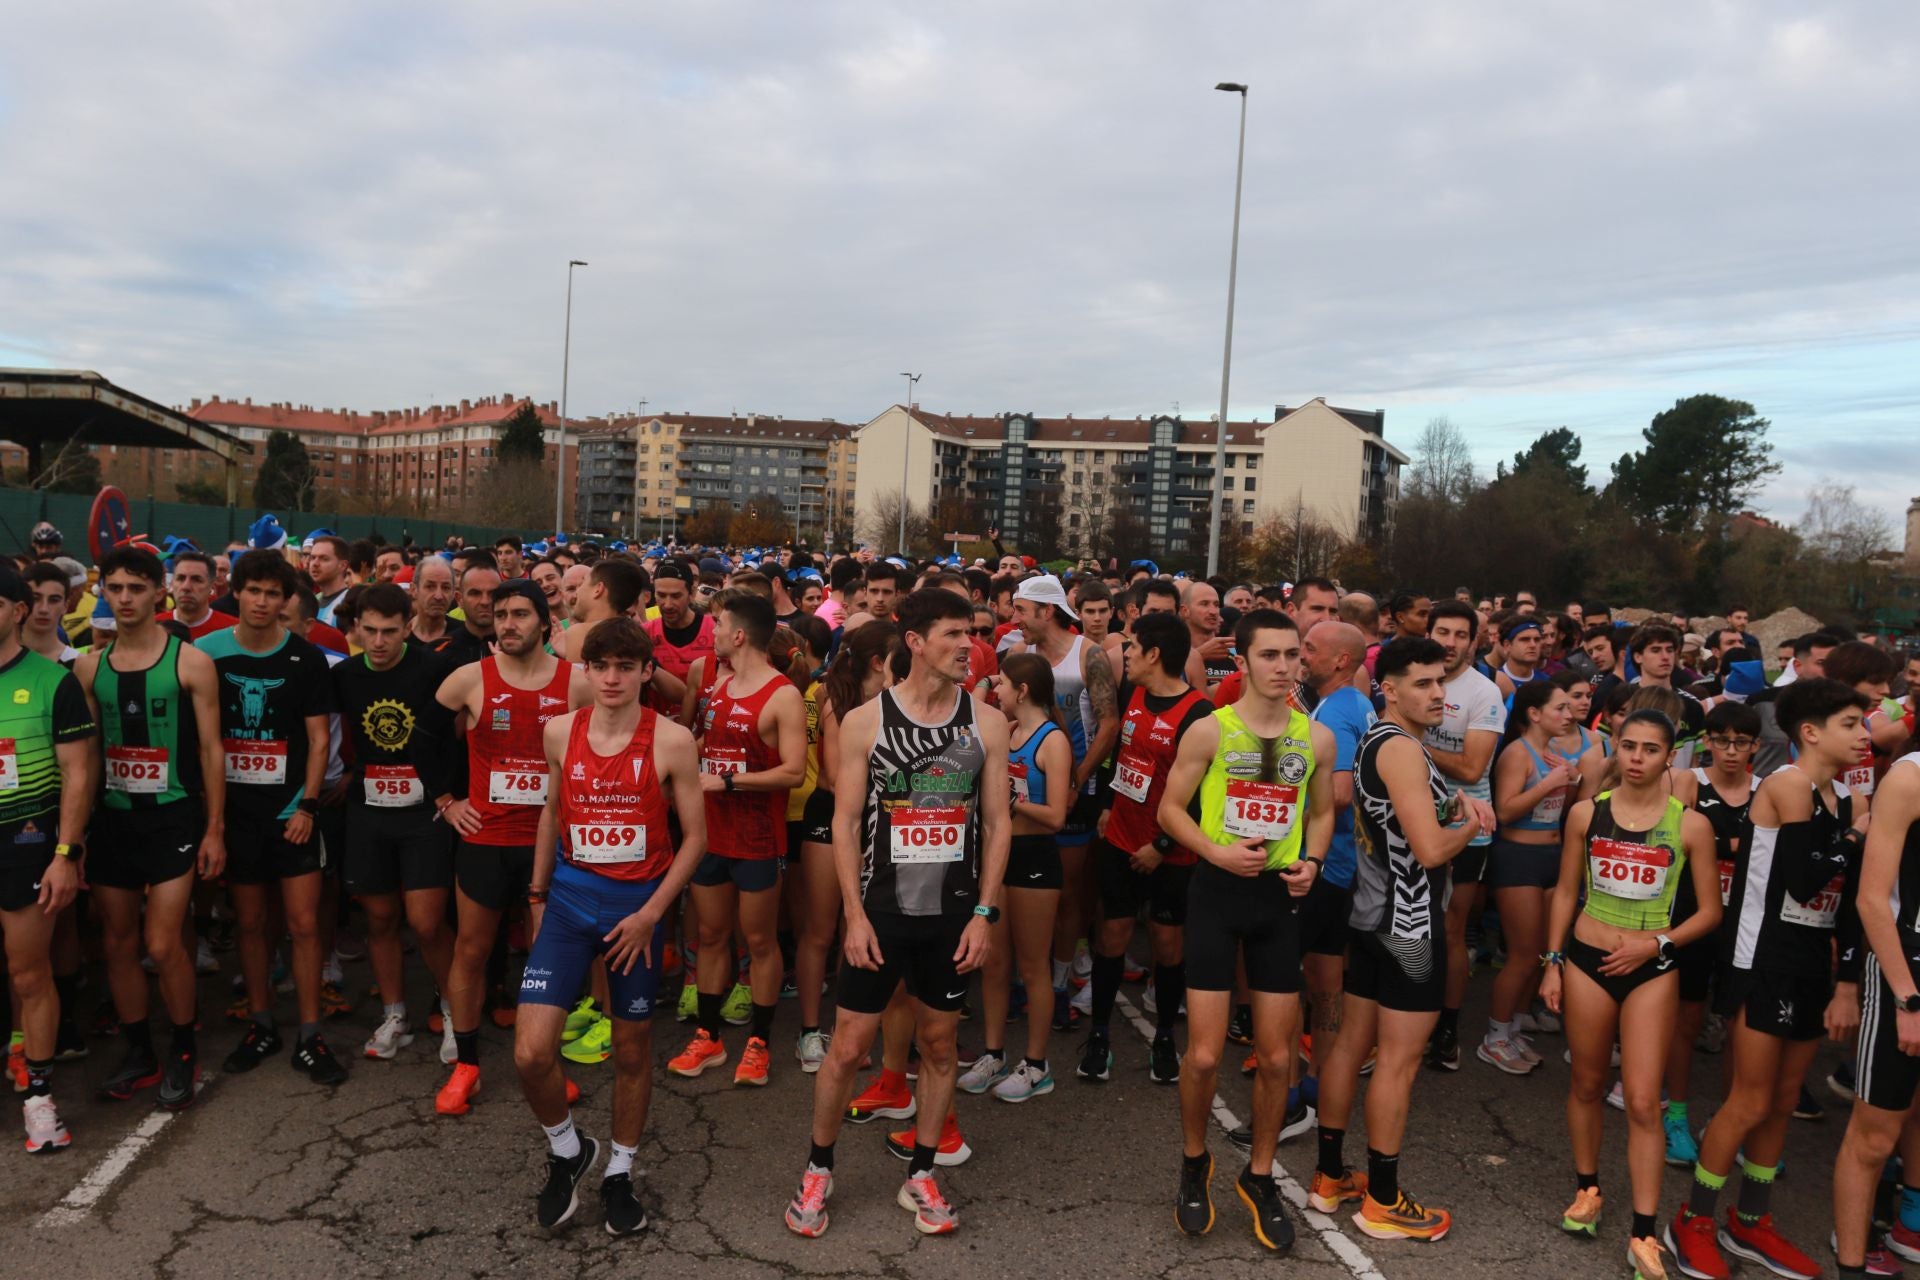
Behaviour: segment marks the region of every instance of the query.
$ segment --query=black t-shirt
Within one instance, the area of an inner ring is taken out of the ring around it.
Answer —
[[[456,627],[450,628],[442,643],[435,645],[423,645],[410,640],[409,648],[421,647],[427,649],[436,656],[443,674],[451,672],[461,666],[484,659],[492,654],[491,638],[477,636],[462,622]]]
[[[237,628],[229,628],[204,636],[196,645],[213,659],[219,677],[218,688],[228,804],[251,815],[290,818],[302,798],[308,755],[305,719],[332,713],[334,705],[326,655],[310,642],[288,633],[276,649],[260,655],[240,647]]]
[[[443,794],[465,794],[463,777],[467,754],[455,740],[452,713],[438,703],[435,696],[445,674],[444,660],[409,642],[400,660],[385,671],[376,671],[363,654],[339,663],[332,673],[344,730],[353,746],[353,781],[349,788],[350,804],[413,808]],[[420,787],[380,791],[383,771],[412,769]],[[377,793],[413,796],[405,805],[387,806],[369,798]]]

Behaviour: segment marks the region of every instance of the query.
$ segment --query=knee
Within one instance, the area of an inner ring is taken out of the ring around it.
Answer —
[[[613,1056],[617,1072],[626,1075],[643,1074],[649,1070],[652,1051],[650,1028],[647,1024],[635,1024],[637,1031],[623,1036],[616,1032],[613,1041]]]
[[[431,945],[442,940],[447,930],[444,911],[421,909],[408,912],[408,921],[421,945]]]
[[[102,930],[102,949],[109,958],[119,961],[137,957],[139,949],[140,931],[134,927],[110,928]]]
[[[286,927],[288,933],[296,943],[314,941],[318,935],[317,915],[313,910],[305,908],[288,910],[286,914]],[[394,931],[392,917],[388,917],[387,933],[391,935]],[[373,929],[369,931],[378,934],[379,929]],[[371,925],[372,919],[370,915],[369,920]]]
[[[150,929],[146,937],[147,949],[157,969],[164,969],[185,959],[185,951],[178,930]]]
[[[1197,1045],[1190,1043],[1182,1061],[1182,1070],[1194,1072],[1203,1077],[1210,1076],[1218,1070],[1221,1057],[1221,1047],[1214,1045]]]
[[[546,1075],[555,1067],[558,1055],[556,1046],[550,1043],[538,1041],[526,1036],[516,1036],[514,1047],[514,1060],[517,1071],[524,1077],[535,1078]]]
[[[1849,1136],[1849,1142],[1860,1164],[1877,1169],[1883,1166],[1892,1155],[1898,1143],[1899,1132],[1897,1127],[1867,1126],[1855,1124]]]
[[[923,1063],[943,1067],[953,1064],[957,1059],[956,1037],[951,1029],[922,1030],[917,1038]]]
[[[764,960],[778,955],[779,951],[776,934],[771,931],[750,933],[748,937],[748,949],[750,956],[757,960]]]
[[[1600,1103],[1608,1091],[1608,1087],[1604,1074],[1581,1071],[1577,1067],[1571,1076],[1569,1084],[1569,1094],[1574,1101],[1582,1105],[1594,1105]]]
[[[50,962],[43,956],[26,960],[9,956],[9,978],[15,995],[23,1003],[44,997],[53,991],[52,975]]]
[[[731,931],[723,926],[709,925],[703,918],[696,931],[698,944],[703,953],[708,951],[722,948],[726,945]]]
[[[1653,1129],[1659,1127],[1661,1115],[1661,1106],[1657,1089],[1627,1089],[1625,1093],[1625,1109],[1630,1127]]]
[[[1257,1067],[1260,1074],[1276,1079],[1283,1083],[1290,1077],[1292,1052],[1284,1048],[1277,1050],[1259,1050]]]

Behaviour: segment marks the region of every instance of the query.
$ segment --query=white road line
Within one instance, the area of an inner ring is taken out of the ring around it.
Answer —
[[[1356,1280],[1387,1280],[1366,1252],[1344,1233],[1333,1219],[1313,1209],[1309,1204],[1306,1189],[1288,1173],[1276,1158],[1273,1165],[1275,1180],[1288,1200],[1292,1202],[1322,1243]],[[1121,993],[1115,1001],[1128,1020],[1145,1040],[1151,1043],[1156,1030],[1125,995]],[[1239,1127],[1241,1123],[1216,1092],[1211,1107],[1213,1118],[1227,1133]],[[1234,1047],[1230,1041],[1227,1047],[1230,1052]]]
[[[124,1138],[55,1206],[46,1212],[35,1224],[42,1229],[77,1225],[86,1219],[94,1206],[179,1113],[157,1109]],[[207,1073],[200,1082],[197,1090],[204,1092],[215,1077]]]

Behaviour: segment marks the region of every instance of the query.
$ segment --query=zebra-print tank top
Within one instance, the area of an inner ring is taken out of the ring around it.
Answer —
[[[1424,868],[1414,856],[1379,769],[1380,750],[1398,736],[1420,748],[1428,768],[1429,797],[1437,812],[1448,803],[1448,787],[1420,740],[1387,719],[1375,723],[1360,740],[1354,767],[1354,806],[1357,861],[1350,919],[1351,928],[1394,938],[1411,940],[1444,939],[1449,876],[1448,867]]]
[[[957,704],[948,719],[930,726],[911,718],[900,706],[890,689],[879,693],[881,724],[869,761],[869,781],[862,821],[862,900],[867,913],[925,917],[971,914],[979,895],[980,839],[977,805],[985,754],[975,726],[974,701],[964,690],[956,690]]]

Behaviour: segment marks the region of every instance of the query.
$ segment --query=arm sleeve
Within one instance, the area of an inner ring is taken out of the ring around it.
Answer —
[[[443,794],[464,795],[466,790],[466,751],[456,742],[453,730],[453,713],[438,702],[434,694],[439,683],[440,669],[437,663],[423,662],[420,668],[422,675],[412,700],[419,706],[418,721],[408,748],[408,754],[430,797]]]
[[[52,735],[54,743],[65,744],[82,740],[95,734],[96,726],[77,678],[69,670],[61,678],[55,689],[52,711]]]
[[[1816,847],[1813,823],[1809,820],[1784,824],[1778,830],[1774,844],[1773,866],[1785,890],[1795,901],[1809,902],[1835,879],[1848,873],[1848,857],[1845,846],[1837,842],[1828,848]],[[1756,840],[1765,829],[1755,827]]]
[[[1857,911],[1857,898],[1864,845],[1862,841],[1846,837],[1844,845],[1850,849],[1843,885],[1842,899],[1836,920],[1837,980],[1857,984],[1861,980],[1866,949],[1863,929]]]

